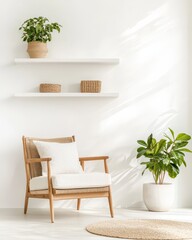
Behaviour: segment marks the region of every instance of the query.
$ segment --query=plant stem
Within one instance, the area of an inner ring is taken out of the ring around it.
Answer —
[[[160,172],[159,179],[159,184],[162,184],[162,176]]]
[[[152,174],[155,182],[157,185],[157,181],[155,175],[156,174]]]
[[[162,183],[163,184],[165,176],[166,171],[164,170],[163,172]]]
[[[163,171],[161,171],[159,175],[159,184],[163,184],[165,176],[165,170]]]

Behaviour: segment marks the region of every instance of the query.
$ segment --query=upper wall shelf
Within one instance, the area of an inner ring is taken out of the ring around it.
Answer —
[[[110,64],[117,64],[121,61],[120,60],[119,58],[67,58],[63,59],[47,58],[15,58],[15,63],[93,63]]]

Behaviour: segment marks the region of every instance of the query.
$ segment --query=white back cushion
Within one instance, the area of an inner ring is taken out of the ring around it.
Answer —
[[[41,158],[44,158],[49,157],[53,159],[50,162],[51,168],[51,172],[52,174],[71,173],[82,173],[83,171],[79,161],[79,159],[76,144],[75,142],[67,143],[44,142],[41,141],[33,141],[37,148],[39,154]],[[47,164],[46,162],[42,162],[42,168],[43,174],[47,174]]]

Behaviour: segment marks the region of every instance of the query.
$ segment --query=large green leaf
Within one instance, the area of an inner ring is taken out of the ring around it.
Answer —
[[[183,157],[182,159],[183,163],[185,167],[187,166],[185,161]]]
[[[168,174],[171,178],[175,178],[179,173],[179,168],[174,164],[170,164],[167,169],[168,173]]]
[[[137,150],[137,152],[139,152],[145,150],[145,148],[143,147],[139,147]]]
[[[140,157],[145,154],[146,150],[142,150],[144,151],[140,151],[137,155],[137,158],[141,158]]]
[[[170,127],[169,130],[170,131],[173,138],[173,141],[175,137],[174,136],[174,132]]]
[[[160,148],[160,144],[158,143],[157,142],[154,148],[154,154],[157,154]]]
[[[192,151],[186,148],[180,148],[179,151],[182,152],[187,152],[192,153]]]
[[[151,133],[147,140],[147,145],[150,146],[152,142],[153,136]]]
[[[147,143],[146,142],[142,140],[138,140],[137,143],[143,146],[147,147]]]
[[[151,145],[150,143],[150,148],[154,148],[155,147],[157,142],[155,138],[152,138]]]
[[[183,142],[179,142],[175,143],[175,145],[174,149],[178,149],[179,148],[184,147],[189,143],[186,141],[181,141]]]
[[[184,153],[180,151],[180,149],[176,150],[173,151],[178,154],[180,156],[185,156],[185,154]]]
[[[164,151],[164,149],[166,145],[166,140],[165,139],[161,139],[159,142],[159,148],[158,152],[161,152],[163,149]]]
[[[184,133],[182,133],[178,134],[178,136],[176,138],[177,141],[187,141],[191,139],[192,138],[188,135]]]
[[[146,165],[150,162],[143,162],[139,163],[142,165]]]

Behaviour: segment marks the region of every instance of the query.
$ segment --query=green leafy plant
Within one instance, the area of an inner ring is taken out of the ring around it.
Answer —
[[[166,173],[172,178],[175,178],[179,174],[180,170],[179,168],[183,164],[186,168],[186,163],[184,157],[186,152],[192,153],[192,151],[184,147],[188,144],[188,143],[191,138],[192,137],[184,133],[180,133],[175,137],[174,131],[169,128],[170,133],[171,137],[164,133],[164,138],[158,141],[154,138],[152,133],[149,137],[146,142],[142,140],[138,140],[137,142],[140,146],[137,150],[138,153],[136,158],[140,158],[142,155],[150,160],[141,162],[142,165],[145,165],[145,169],[142,173],[142,176],[147,169],[152,173],[154,180],[156,184],[163,184]]]
[[[49,20],[46,18],[41,16],[37,18],[31,18],[27,20],[23,23],[19,29],[19,30],[23,30],[23,34],[22,37],[23,41],[31,42],[34,41],[39,41],[45,43],[52,40],[52,33],[55,29],[58,32],[60,32],[60,29],[62,26],[55,22],[53,23],[49,23]]]

